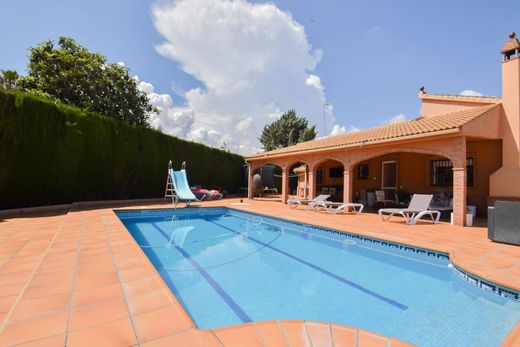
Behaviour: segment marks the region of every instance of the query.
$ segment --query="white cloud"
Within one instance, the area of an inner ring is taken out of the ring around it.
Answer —
[[[405,122],[407,121],[407,119],[405,115],[401,113],[393,117],[386,121],[382,122],[382,124],[395,124]]]
[[[330,136],[334,136],[342,134],[347,132],[347,128],[344,126],[338,125],[340,124],[335,124],[332,129],[330,133]]]
[[[139,84],[138,85],[139,89],[146,93],[146,94],[150,94],[154,93],[154,88],[152,84],[148,82],[140,81],[139,82],[139,78],[136,76],[133,78],[137,80]]]
[[[251,126],[253,122],[253,117],[247,117],[239,122],[236,127],[236,131],[239,132],[243,132],[248,130]]]
[[[330,133],[330,136],[334,136],[343,134],[345,133],[359,131],[359,128],[355,127],[351,125],[347,127],[346,126],[342,126],[338,124],[334,124]]]
[[[483,94],[477,91],[471,90],[465,90],[460,93],[461,96],[483,96]]]
[[[307,85],[312,86],[322,91],[324,90],[324,88],[321,83],[320,77],[312,74],[309,74],[307,78],[306,83]]]
[[[279,118],[280,118],[283,113],[284,112],[279,111],[277,112],[275,112],[268,115],[268,118],[271,120],[269,121],[275,120]]]
[[[158,114],[151,114],[150,123],[153,128],[159,128],[164,132],[181,138],[188,139],[192,128],[194,120],[194,115],[192,110],[188,108],[175,107],[173,104],[173,100],[169,94],[159,94],[154,92],[154,86],[150,83],[143,81],[139,81],[138,75],[133,77],[138,83],[138,88],[146,93],[151,102],[151,104],[157,108],[159,112]]]
[[[245,0],[165,0],[152,6],[152,14],[155,27],[165,41],[155,47],[161,55],[177,61],[183,70],[201,82],[202,87],[185,91],[186,108],[192,111],[193,121],[191,130],[186,133],[187,138],[219,147],[225,142],[230,150],[247,154],[259,151],[260,145],[257,139],[264,125],[271,121],[290,108],[294,108],[300,116],[306,116],[311,124],[323,124],[323,104],[325,100],[324,89],[319,76],[311,73],[322,58],[322,52],[312,48],[307,39],[304,28],[292,18],[291,14],[280,10],[272,3],[252,4]],[[334,123],[334,117],[330,114],[327,119],[329,130]]]
[[[221,146],[223,146],[226,144],[224,140],[223,135],[219,132],[215,130],[209,129],[203,127],[199,127],[192,130],[189,134],[189,138],[195,141],[209,144],[213,146],[218,146],[219,141],[222,141]]]

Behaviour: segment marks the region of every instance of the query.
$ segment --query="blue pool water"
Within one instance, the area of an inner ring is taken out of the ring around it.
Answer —
[[[179,210],[128,212],[119,213],[119,217],[200,329],[213,328],[255,321],[278,319],[302,319],[337,323],[362,328],[398,338],[422,346],[498,346],[520,317],[520,303],[488,292],[462,280],[451,267],[446,255],[424,252],[419,254],[385,244],[353,239],[341,234],[262,216],[221,208],[200,208]]]

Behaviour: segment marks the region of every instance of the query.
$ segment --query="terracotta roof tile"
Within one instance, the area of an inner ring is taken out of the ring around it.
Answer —
[[[345,146],[355,144],[368,143],[377,141],[394,139],[398,140],[403,137],[407,136],[431,133],[433,135],[437,132],[459,128],[471,121],[498,107],[499,104],[493,103],[493,104],[476,107],[452,112],[435,116],[427,117],[400,123],[362,130],[300,143],[296,145],[257,154],[249,156],[247,159],[256,159],[278,155]]]

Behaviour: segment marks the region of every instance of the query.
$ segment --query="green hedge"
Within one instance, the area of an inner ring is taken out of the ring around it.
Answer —
[[[61,104],[56,104],[23,92],[13,91],[0,91],[0,209],[68,203],[76,201],[163,197],[168,161],[172,158],[175,168],[180,168],[181,162],[186,160],[189,184],[200,184],[209,188],[220,188],[236,194],[241,183],[244,161],[241,156],[162,134],[156,130],[140,128],[123,124],[111,118]]]

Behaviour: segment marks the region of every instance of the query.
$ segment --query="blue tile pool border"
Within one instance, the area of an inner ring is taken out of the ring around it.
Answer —
[[[514,290],[510,288],[504,287],[497,284],[481,278],[464,270],[456,265],[452,263],[453,269],[458,276],[467,282],[477,287],[505,298],[517,301],[520,301],[520,292]]]
[[[304,227],[307,232],[320,231],[333,234],[344,237],[348,239],[360,241],[386,247],[392,250],[398,250],[412,253],[430,258],[448,262],[450,261],[448,253],[441,252],[399,243],[377,238],[365,236],[332,228],[325,227],[262,214],[254,212],[245,211],[228,207],[204,207],[202,208],[191,208],[175,209],[171,208],[157,209],[136,209],[126,210],[113,209],[114,213],[119,217],[129,217],[170,215],[175,214],[186,216],[187,215],[206,215],[209,210],[215,214],[222,213],[226,213],[230,211],[241,213],[256,215],[288,224],[294,226]],[[479,277],[467,271],[452,263],[450,263],[454,272],[462,279],[468,283],[487,291],[511,300],[520,301],[520,292],[511,288],[500,285]]]

